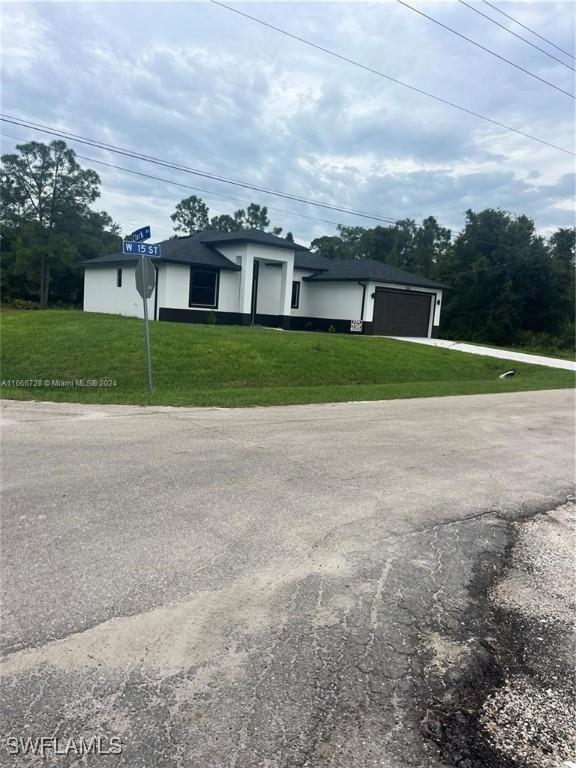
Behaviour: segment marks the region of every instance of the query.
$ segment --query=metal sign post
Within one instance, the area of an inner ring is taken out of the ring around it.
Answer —
[[[147,300],[152,294],[156,286],[156,270],[151,260],[148,256],[142,254],[137,264],[135,272],[136,288],[143,300],[146,348],[148,373],[148,393],[151,394],[153,389],[152,374],[151,352]]]
[[[149,329],[147,302],[147,298],[143,298],[144,319],[147,361],[147,372],[148,394],[151,395],[153,390],[152,369],[151,353]]]

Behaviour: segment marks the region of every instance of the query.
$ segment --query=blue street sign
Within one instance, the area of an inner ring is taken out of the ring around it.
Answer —
[[[132,241],[143,241],[149,239],[151,236],[150,226],[146,226],[135,231],[129,236]]]
[[[141,243],[130,241],[123,241],[123,254],[130,255],[160,257],[161,255],[161,246],[157,245]]]

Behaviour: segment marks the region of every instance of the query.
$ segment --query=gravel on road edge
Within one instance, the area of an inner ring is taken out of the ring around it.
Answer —
[[[576,530],[576,504],[571,500],[560,507],[513,523],[510,543],[503,553],[484,554],[479,558],[470,588],[471,601],[458,632],[451,638],[443,637],[423,652],[424,701],[422,727],[424,737],[437,743],[443,764],[460,768],[574,768],[576,764],[576,705],[574,669],[575,631],[574,617]],[[438,656],[444,657],[445,664],[438,665]]]

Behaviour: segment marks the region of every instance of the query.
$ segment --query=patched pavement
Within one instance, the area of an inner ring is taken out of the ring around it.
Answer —
[[[463,718],[458,702],[466,694],[466,673],[490,680],[492,692],[505,690],[505,675],[498,666],[491,596],[508,570],[518,522],[562,504],[574,490],[573,391],[554,391],[368,403],[223,410],[120,407],[6,402],[3,409],[2,631],[4,644],[2,737],[58,737],[61,748],[70,739],[119,737],[123,754],[88,756],[89,765],[273,768],[300,766],[378,767],[481,765],[486,744],[445,746],[446,725]],[[4,742],[2,765],[73,765],[79,755],[10,755]],[[489,760],[510,760],[493,746]]]

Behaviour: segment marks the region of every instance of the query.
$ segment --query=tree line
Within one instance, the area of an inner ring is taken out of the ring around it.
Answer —
[[[0,286],[3,301],[16,300],[37,302],[43,308],[56,303],[79,305],[82,297],[82,274],[78,262],[120,248],[120,229],[106,212],[92,210],[91,206],[99,196],[100,179],[93,170],[81,168],[73,151],[63,141],[57,140],[48,145],[33,141],[19,146],[16,153],[2,155],[0,170],[0,187],[2,251]]]
[[[530,344],[567,349],[574,348],[576,231],[575,227],[559,228],[546,238],[537,233],[534,221],[524,215],[517,216],[505,211],[489,208],[479,212],[466,210],[464,230],[454,235],[430,216],[419,225],[411,219],[402,220],[393,225],[370,228],[339,226],[337,235],[321,237],[311,242],[311,249],[328,258],[371,258],[440,281],[446,285],[442,310],[441,333],[452,338],[500,344]]]
[[[329,259],[370,258],[446,283],[441,332],[445,336],[505,345],[534,343],[551,348],[570,348],[574,345],[576,228],[560,228],[547,237],[540,235],[530,217],[490,208],[477,212],[466,210],[464,229],[455,235],[430,215],[419,224],[408,218],[389,226],[363,227],[338,226],[337,234],[313,239],[310,250]],[[80,306],[82,301],[82,260],[121,250],[121,229],[106,212],[91,209],[100,194],[100,180],[95,171],[80,167],[73,150],[60,140],[45,144],[33,142],[17,146],[15,153],[2,156],[0,170],[2,246],[0,285],[3,302],[33,301],[41,307],[60,304]],[[243,229],[270,231],[280,237],[283,228],[271,225],[267,208],[254,203],[231,214],[211,215],[208,205],[196,195],[180,200],[171,216],[177,237],[209,229],[227,232]],[[293,242],[290,231],[284,237]]]

